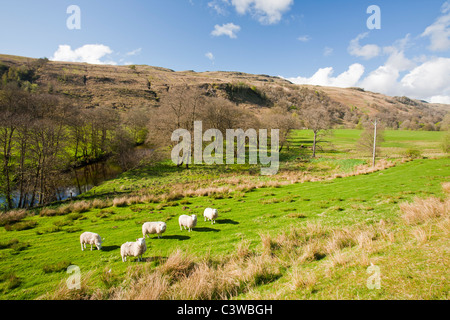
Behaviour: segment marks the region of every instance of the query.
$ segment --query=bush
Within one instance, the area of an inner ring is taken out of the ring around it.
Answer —
[[[7,242],[3,243],[0,243],[0,249],[11,249],[17,252],[21,251],[29,247],[29,243],[21,242],[20,243],[18,239],[12,239]]]
[[[64,260],[57,263],[45,265],[44,264],[43,269],[44,273],[51,273],[65,271],[71,264],[71,262],[69,261]]]
[[[20,231],[25,230],[32,229],[36,227],[37,223],[36,221],[27,221],[25,222],[19,222],[12,225],[9,224],[5,225],[5,230],[8,231]]]
[[[404,153],[404,156],[408,158],[413,159],[422,158],[422,156],[421,152],[417,149],[412,148],[408,148]]]
[[[11,290],[20,286],[21,282],[20,278],[13,272],[8,272],[0,276],[0,282],[8,282],[8,284],[7,286],[8,290]]]

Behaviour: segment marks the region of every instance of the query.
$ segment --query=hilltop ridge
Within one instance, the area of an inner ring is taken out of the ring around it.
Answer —
[[[387,118],[394,118],[399,123],[408,120],[415,121],[417,125],[427,123],[435,126],[450,109],[450,105],[431,103],[405,97],[392,97],[358,88],[342,88],[311,85],[296,85],[281,77],[259,74],[251,74],[235,71],[216,71],[196,72],[191,70],[177,71],[161,67],[142,65],[116,66],[110,65],[95,65],[86,63],[46,61],[36,67],[36,77],[35,82],[41,90],[68,97],[87,107],[105,106],[122,109],[127,109],[136,106],[158,106],[161,97],[173,87],[182,86],[194,87],[200,90],[206,95],[226,98],[245,108],[260,110],[265,107],[271,107],[280,103],[280,99],[286,99],[293,91],[301,89],[309,90],[311,94],[320,92],[332,102],[348,111],[347,117],[343,122],[350,126],[358,123],[358,119],[364,115],[370,116],[379,113],[384,113]],[[0,66],[23,68],[37,64],[38,59],[6,55],[0,55]],[[230,93],[234,86],[242,89],[238,98],[233,100]],[[297,108],[301,108],[299,101],[287,101]]]

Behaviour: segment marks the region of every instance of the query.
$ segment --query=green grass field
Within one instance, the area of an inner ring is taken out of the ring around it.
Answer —
[[[416,197],[425,198],[433,196],[445,199],[441,184],[449,180],[450,164],[447,158],[413,160],[373,173],[321,181],[288,184],[277,187],[263,187],[249,190],[233,191],[216,196],[189,197],[149,203],[139,203],[117,207],[111,206],[101,209],[91,208],[86,212],[44,217],[38,215],[25,218],[23,222],[36,221],[36,225],[21,231],[7,231],[5,227],[0,227],[0,299],[36,299],[64,284],[68,265],[77,265],[90,284],[87,291],[92,293],[96,288],[107,291],[112,285],[117,287],[126,282],[133,270],[151,270],[157,268],[178,249],[191,255],[195,261],[221,261],[235,254],[238,248],[244,244],[256,255],[262,255],[269,247],[270,255],[267,265],[272,275],[237,290],[231,297],[238,299],[382,299],[413,298],[448,299],[449,286],[448,271],[449,264],[448,255],[448,233],[430,223],[430,238],[424,243],[417,243],[411,235],[413,228],[402,224],[399,206],[401,202],[411,202]],[[172,184],[197,183],[207,186],[207,181],[233,173],[253,179],[262,179],[244,165],[232,173],[233,168],[213,168],[194,166],[190,171],[177,169],[172,166],[161,165],[154,168],[125,173],[116,179],[106,182],[85,195],[84,199],[93,199],[95,193],[103,197],[132,192],[143,188],[165,192]],[[299,247],[287,248],[282,237],[288,238],[294,229],[305,230],[312,225],[319,225],[326,230],[324,237],[331,237],[338,231],[356,228],[377,228],[381,220],[387,223],[386,234],[395,234],[395,238],[387,240],[380,236],[374,238],[372,250],[363,250],[356,245],[343,246],[342,250],[326,252],[311,261],[298,262]],[[352,157],[351,151],[346,151],[347,156],[324,152],[319,159],[306,163],[293,161],[286,163],[284,170],[307,169],[314,175],[321,176],[337,172],[349,172],[366,160]],[[417,147],[426,155],[438,155],[439,134],[432,132],[399,132],[386,133],[385,148],[400,148]],[[168,229],[160,240],[154,235],[148,239],[144,262],[136,262],[133,257],[123,264],[120,255],[120,244],[142,237],[141,224],[147,221],[165,221]],[[105,240],[101,251],[80,251],[79,235],[85,231],[98,232]],[[368,262],[377,264],[382,270],[382,290],[369,290],[366,286]],[[358,138],[356,130],[337,130],[332,138],[333,143],[341,148]],[[182,214],[197,214],[198,220],[197,226],[192,232],[180,231],[177,217]],[[203,221],[202,212],[207,206],[219,209],[219,217],[215,225]],[[307,132],[298,132],[293,139],[308,140]],[[105,270],[110,270],[115,280],[105,280]]]

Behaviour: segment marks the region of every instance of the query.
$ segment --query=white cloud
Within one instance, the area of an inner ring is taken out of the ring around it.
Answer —
[[[450,2],[446,1],[441,7],[441,11],[443,15],[438,18],[432,25],[428,26],[425,30],[421,35],[423,37],[430,37],[430,44],[429,49],[432,51],[445,51],[450,49]]]
[[[142,48],[137,48],[139,49],[136,49],[132,51],[126,53],[127,56],[134,56],[140,54],[142,52]]]
[[[440,95],[450,95],[450,58],[438,57],[440,58],[434,58],[418,66],[405,75],[400,82],[401,86],[405,89],[406,92],[413,96],[419,96],[430,97]]]
[[[116,65],[117,63],[113,61],[102,61],[101,59],[105,58],[108,55],[112,54],[113,52],[109,47],[101,44],[88,44],[74,50],[73,51],[70,45],[60,45],[50,60],[56,61],[75,62],[84,62],[94,64],[107,64]]]
[[[311,40],[311,37],[308,35],[304,35],[299,37],[296,39],[302,42],[307,42]]]
[[[241,27],[232,23],[227,23],[229,24],[223,24],[222,26],[216,25],[215,25],[214,29],[211,33],[211,35],[216,36],[220,36],[225,35],[230,37],[231,38],[237,38],[236,33],[240,31]]]
[[[446,1],[441,7],[441,12],[444,14],[448,13],[449,11],[450,13],[450,1]]]
[[[336,77],[332,77],[334,70],[332,67],[324,68],[320,68],[313,76],[309,78],[304,77],[290,78],[286,79],[297,84],[306,84],[326,86],[345,87],[354,87],[364,73],[364,68],[361,64],[355,63],[348,68],[348,70],[342,73]]]
[[[428,101],[432,103],[439,103],[446,104],[450,104],[450,96],[437,95],[437,96],[430,97]]]
[[[212,54],[214,53],[208,52],[204,55],[209,59],[209,60],[214,61],[215,59],[214,55]]]
[[[397,80],[400,74],[398,70],[391,66],[384,65],[379,67],[375,70],[370,73],[366,78],[364,78],[359,86],[367,90],[381,93],[389,95],[398,95],[399,90]]]
[[[209,2],[208,3],[208,7],[214,10],[217,14],[222,15],[226,15],[227,13],[226,5],[227,6],[229,5],[229,1],[227,0],[214,0]]]
[[[256,18],[257,18],[260,23],[265,24],[276,24],[281,20],[282,16],[285,12],[289,11],[291,6],[295,2],[292,0],[231,0],[231,3],[239,14],[244,14],[249,13]]]
[[[352,55],[354,56],[361,57],[368,60],[369,59],[373,58],[379,55],[381,50],[380,47],[374,44],[369,44],[364,46],[360,46],[359,41],[367,37],[368,36],[368,32],[360,34],[356,37],[357,38],[351,40],[348,48],[348,52]]]
[[[326,57],[332,55],[332,54],[334,50],[334,49],[329,47],[325,47],[323,53],[324,56]]]
[[[411,69],[402,77],[399,68],[388,62],[393,59],[390,57],[385,65],[381,66],[367,76],[359,85],[367,90],[378,92],[389,95],[404,96],[434,102],[447,103],[447,97],[450,97],[450,58],[433,58]]]

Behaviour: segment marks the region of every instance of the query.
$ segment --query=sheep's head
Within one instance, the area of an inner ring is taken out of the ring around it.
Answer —
[[[159,224],[159,231],[161,232],[165,231],[166,227],[166,224],[162,222],[160,223]]]
[[[98,247],[99,251],[102,247],[102,244],[104,240],[105,239],[100,239],[102,238],[98,239],[97,238],[95,245]]]
[[[141,246],[145,245],[145,239],[143,238],[138,238],[140,239],[136,239],[136,242]]]
[[[195,214],[191,216],[194,221],[198,220],[197,219],[197,216]]]
[[[216,209],[212,209],[213,213],[213,214],[217,215],[218,214],[218,210]]]

